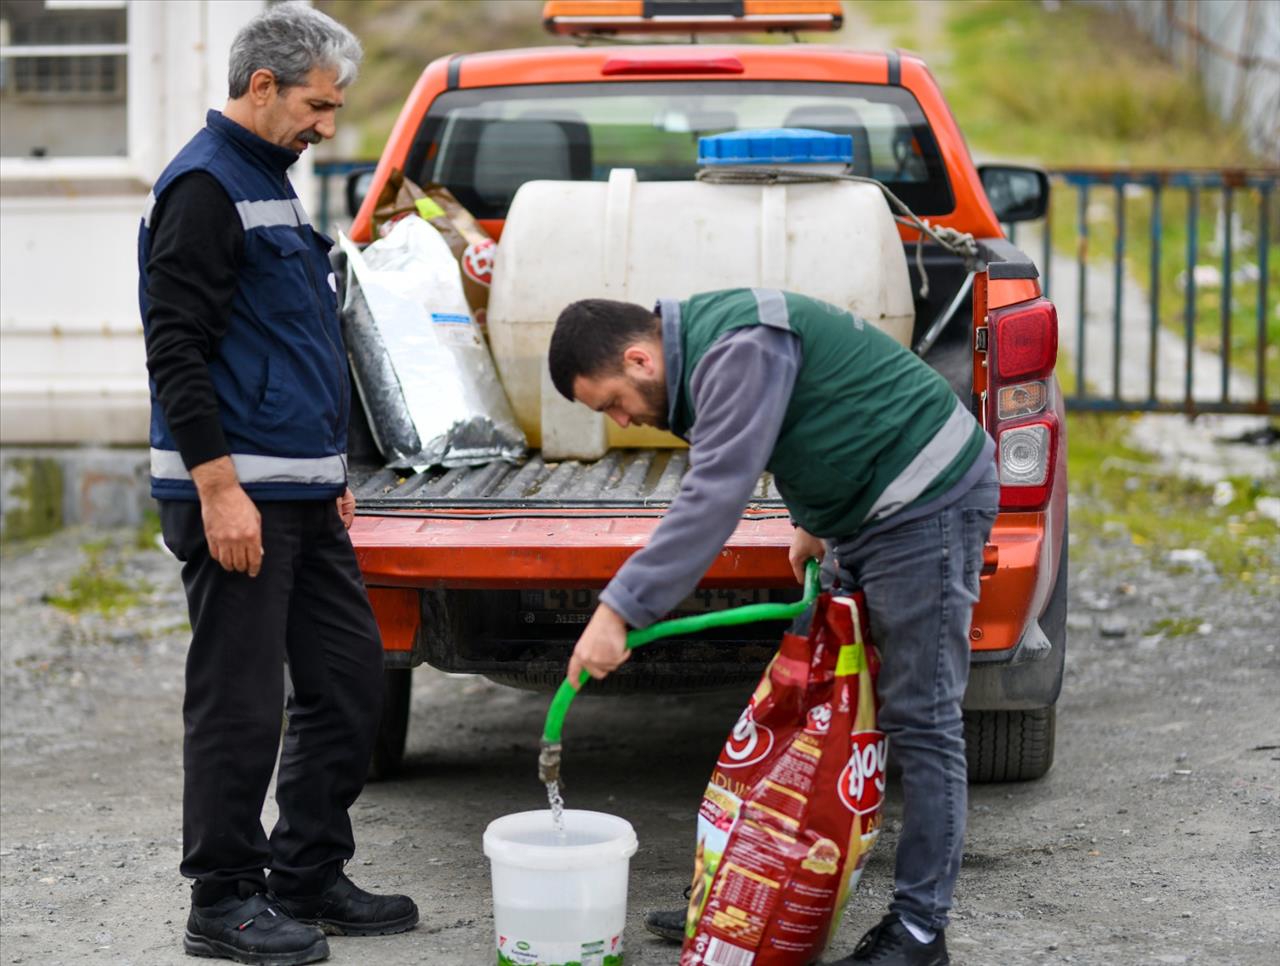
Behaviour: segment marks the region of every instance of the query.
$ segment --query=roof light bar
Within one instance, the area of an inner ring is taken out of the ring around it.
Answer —
[[[549,0],[544,4],[543,23],[548,32],[559,35],[597,34],[784,31],[835,31],[843,24],[843,12],[840,0]]]

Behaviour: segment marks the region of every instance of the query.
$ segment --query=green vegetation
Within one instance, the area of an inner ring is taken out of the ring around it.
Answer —
[[[969,0],[963,3],[921,5],[907,0],[876,0],[856,8],[903,44],[920,50],[938,77],[960,127],[979,157],[1033,160],[1048,166],[1233,167],[1261,166],[1264,160],[1251,155],[1244,130],[1213,113],[1195,77],[1173,64],[1123,17],[1094,5],[1065,3],[1053,11],[1029,0]],[[1162,192],[1159,301],[1162,324],[1176,331],[1184,330],[1188,203],[1185,189],[1168,188]],[[1235,370],[1252,377],[1256,366],[1258,283],[1238,277],[1231,287],[1229,358]],[[1148,296],[1151,277],[1151,192],[1140,188],[1126,197],[1126,270]],[[1089,195],[1087,256],[1092,264],[1114,263],[1116,192],[1095,186]],[[1195,343],[1208,352],[1222,352],[1222,289],[1197,288]],[[1078,191],[1059,185],[1052,206],[1053,243],[1059,251],[1079,251]],[[1221,203],[1220,191],[1201,191],[1196,264],[1222,267],[1221,250],[1215,246]],[[1240,190],[1233,207],[1254,244],[1233,252],[1233,275],[1247,263],[1259,265],[1259,193]],[[1269,399],[1280,395],[1280,317],[1273,304],[1266,307],[1265,387]],[[1272,200],[1268,284],[1272,300],[1280,296],[1280,206]],[[929,14],[942,16],[941,23],[927,22]],[[1056,280],[1056,284],[1075,284],[1073,277]]]
[[[134,549],[141,551],[148,551],[157,549],[156,539],[161,534],[161,523],[158,513],[153,510],[146,510],[143,519],[136,532],[134,542]]]
[[[1063,3],[1054,11],[1033,0],[969,0],[963,3],[915,4],[908,0],[876,0],[857,5],[857,10],[891,31],[897,41],[920,51],[941,84],[962,131],[979,154],[1031,158],[1057,165],[1239,166],[1250,158],[1244,131],[1217,118],[1194,78],[1174,65],[1123,17],[1089,4]],[[930,15],[942,17],[940,24],[928,22]]]
[[[133,606],[142,595],[150,591],[150,586],[144,583],[131,583],[122,577],[122,569],[118,561],[108,559],[111,546],[108,541],[95,541],[82,546],[86,559],[80,571],[71,578],[65,592],[47,597],[48,602],[59,609],[75,614],[93,611],[105,614],[114,614]]]
[[[56,460],[37,457],[15,457],[7,463],[6,472],[8,490],[3,530],[5,542],[21,541],[47,535],[61,528],[63,521],[63,475],[61,467]]]
[[[1163,472],[1153,456],[1130,447],[1125,441],[1133,417],[1074,412],[1068,415],[1069,457],[1068,472],[1073,530],[1127,540],[1145,552],[1152,566],[1174,569],[1185,567],[1169,559],[1172,550],[1199,549],[1220,576],[1255,585],[1260,593],[1274,594],[1280,585],[1280,529],[1274,521],[1258,513],[1254,506],[1259,497],[1280,495],[1274,474],[1269,481],[1235,477],[1218,489]]]
[[[1180,637],[1189,636],[1198,632],[1202,622],[1198,618],[1188,617],[1177,617],[1175,618],[1163,618],[1153,623],[1143,632],[1147,635],[1159,634],[1166,637]]]

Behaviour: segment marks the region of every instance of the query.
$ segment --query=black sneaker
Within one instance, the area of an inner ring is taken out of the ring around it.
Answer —
[[[683,943],[685,938],[686,920],[687,909],[659,910],[647,913],[643,923],[646,930],[664,940],[675,943]]]
[[[326,933],[349,936],[372,936],[399,933],[413,928],[419,920],[419,912],[414,902],[405,895],[376,895],[360,889],[340,872],[337,879],[325,892],[317,896],[280,896],[279,901],[284,909],[298,921],[317,925]]]
[[[297,922],[268,894],[258,892],[245,897],[236,894],[207,907],[192,906],[184,937],[184,948],[187,954],[200,957],[228,959],[238,963],[272,966],[293,966],[325,960],[329,954],[327,940],[320,929]]]
[[[666,941],[676,943],[683,943],[686,937],[685,933],[688,910],[687,905],[685,908],[670,910],[656,910],[646,914],[643,924],[647,931]],[[684,896],[687,901],[690,897],[692,887],[687,887],[684,891]]]
[[[927,944],[919,942],[905,927],[897,915],[890,913],[862,937],[852,955],[828,964],[828,966],[860,966],[864,964],[875,964],[879,966],[948,966],[949,962],[943,931],[938,931],[933,941]]]

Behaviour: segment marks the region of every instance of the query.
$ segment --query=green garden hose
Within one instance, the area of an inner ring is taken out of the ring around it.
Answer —
[[[810,559],[806,565],[805,591],[802,600],[792,604],[754,604],[717,612],[674,619],[653,624],[647,628],[628,632],[626,636],[626,648],[632,649],[661,638],[694,633],[708,629],[771,620],[791,620],[803,613],[818,596],[820,589],[818,560]],[[577,693],[577,688],[566,678],[559,687],[548,710],[542,738],[539,765],[540,779],[545,783],[558,780],[562,730],[567,709]],[[583,670],[578,683],[578,688],[590,681],[590,674]]]

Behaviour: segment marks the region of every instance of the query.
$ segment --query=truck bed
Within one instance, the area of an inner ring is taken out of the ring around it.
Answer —
[[[435,467],[414,474],[355,463],[350,469],[351,484],[361,512],[381,510],[584,509],[666,508],[675,497],[688,463],[687,450],[638,449],[632,450],[614,449],[597,461],[546,462],[536,450],[520,465],[498,460],[480,466],[446,469]],[[785,510],[770,474],[763,475],[756,488],[749,509]]]

